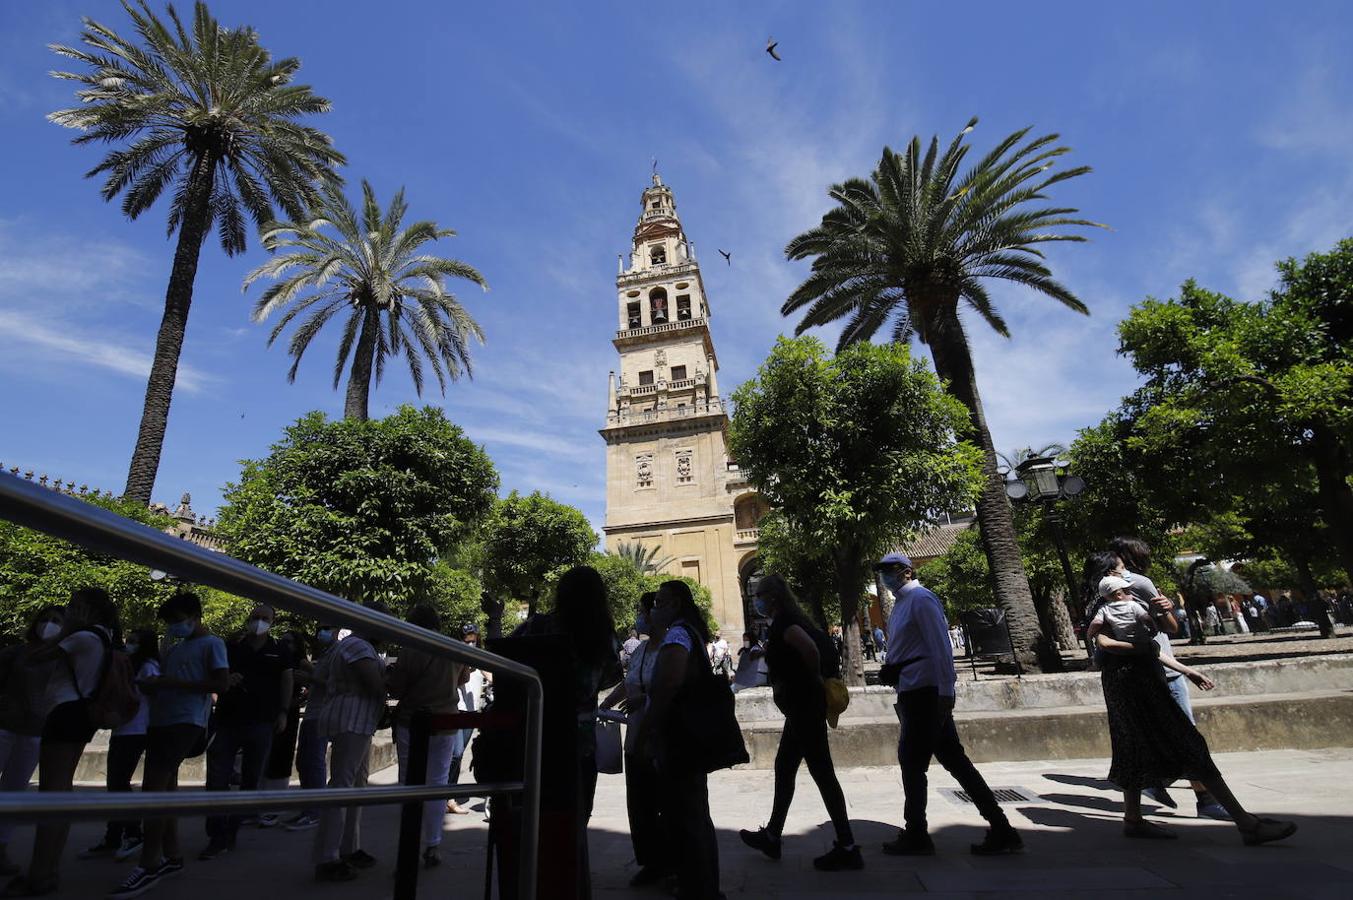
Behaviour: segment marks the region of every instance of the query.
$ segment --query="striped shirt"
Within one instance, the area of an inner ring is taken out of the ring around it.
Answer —
[[[373,646],[367,641],[355,635],[349,635],[323,656],[316,667],[306,718],[315,722],[317,736],[324,737],[346,733],[373,735],[385,704],[384,694],[374,695],[364,692],[356,673],[356,664],[364,660],[373,660],[384,666]]]

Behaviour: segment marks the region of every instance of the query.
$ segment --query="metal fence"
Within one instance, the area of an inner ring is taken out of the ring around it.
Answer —
[[[536,892],[543,688],[533,668],[268,572],[7,473],[0,473],[0,518],[79,544],[88,549],[164,571],[184,581],[208,586],[322,621],[359,631],[362,635],[441,655],[503,677],[523,680],[527,687],[524,766],[521,782],[421,786],[405,785],[295,791],[181,792],[102,794],[63,792],[0,792],[0,818],[28,821],[219,813],[225,811],[272,811],[358,805],[405,804],[437,799],[520,793],[522,806],[519,866],[520,895],[533,898]]]

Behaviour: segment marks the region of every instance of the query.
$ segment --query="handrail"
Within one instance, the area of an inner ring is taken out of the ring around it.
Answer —
[[[213,551],[7,473],[0,473],[0,518],[130,561],[169,572],[178,578],[310,616],[326,624],[344,625],[364,635],[431,652],[527,683],[523,783],[496,786],[505,792],[521,791],[523,804],[519,883],[524,897],[535,896],[538,839],[543,688],[537,672],[528,666],[419,627]],[[46,808],[52,817],[84,816],[83,809],[122,813],[154,811],[207,811],[231,803],[223,792],[213,792],[208,801],[173,792],[137,794],[134,799],[38,792],[0,795],[0,817],[43,817]],[[459,795],[462,788],[448,786],[345,789],[315,789],[302,792],[244,792],[235,794],[241,805],[256,804],[260,809],[342,805],[369,805]],[[480,785],[466,786],[466,795],[489,793]]]

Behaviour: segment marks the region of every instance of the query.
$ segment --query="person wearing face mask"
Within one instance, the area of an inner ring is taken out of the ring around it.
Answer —
[[[662,815],[658,774],[652,758],[639,751],[638,738],[649,699],[658,653],[651,640],[650,617],[657,592],[647,592],[642,595],[635,630],[641,637],[631,654],[623,681],[600,704],[599,709],[611,709],[619,706],[626,715],[624,767],[628,819],[635,860],[640,868],[630,881],[631,886],[640,887],[655,884],[674,870],[664,840],[668,830]]]
[[[224,695],[229,688],[229,666],[225,643],[203,625],[201,600],[193,593],[178,593],[167,600],[159,607],[158,616],[166,625],[167,645],[162,657],[162,675],[138,680],[142,690],[151,698],[141,790],[149,792],[177,790],[179,769],[185,758],[202,753],[213,695]],[[144,837],[137,866],[118,887],[105,896],[111,900],[128,900],[146,893],[163,880],[181,872],[184,867],[175,817],[147,818],[143,824]]]
[[[313,682],[316,669],[336,645],[337,627],[330,625],[319,625],[312,642],[313,659],[310,665],[294,670],[293,677],[306,688],[305,707],[298,731],[295,761],[298,779],[303,790],[324,788],[327,780],[326,740],[318,734],[316,717],[320,708],[316,702]],[[302,831],[316,828],[319,823],[319,810],[307,808],[282,823],[287,831]]]
[[[136,681],[136,691],[140,701],[136,715],[123,725],[112,730],[106,760],[106,790],[111,793],[131,791],[132,778],[145,750],[150,706],[149,697],[139,688],[139,682],[159,676],[161,671],[157,634],[153,629],[135,629],[128,638],[124,650],[129,655]],[[138,853],[143,841],[141,820],[109,820],[103,840],[79,854],[82,859],[112,857],[120,861]]]
[[[63,607],[50,605],[39,610],[30,621],[23,642],[0,650],[0,791],[25,792],[38,765],[40,744],[46,710],[45,694],[54,659],[43,665],[29,665],[35,653],[53,645],[62,632]],[[13,819],[0,820],[0,875],[13,876],[20,869],[9,860],[7,849],[15,827]]]
[[[227,645],[230,689],[218,699],[215,720],[215,735],[207,755],[206,790],[211,791],[229,790],[236,756],[241,756],[241,790],[258,789],[274,735],[286,731],[288,710],[293,690],[292,657],[290,651],[270,634],[275,612],[271,606],[259,603],[250,612],[241,637]],[[209,842],[199,855],[200,860],[214,859],[234,849],[242,815],[208,816],[205,823]]]
[[[990,826],[984,841],[969,848],[974,855],[988,856],[1023,852],[1023,842],[997,803],[991,790],[963,750],[953,719],[956,676],[947,622],[940,599],[916,580],[911,560],[900,552],[887,553],[874,568],[895,599],[888,629],[889,641],[881,682],[897,685],[896,709],[901,725],[898,755],[902,773],[905,824],[894,841],[883,844],[887,855],[933,855],[935,851],[927,826],[927,771],[932,757],[957,779]]]

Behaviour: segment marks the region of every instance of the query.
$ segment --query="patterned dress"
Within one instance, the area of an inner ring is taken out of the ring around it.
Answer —
[[[1211,757],[1206,740],[1175,701],[1165,681],[1161,665],[1153,655],[1121,655],[1106,652],[1101,655],[1101,681],[1107,709],[1112,755],[1109,779],[1125,790],[1135,790],[1184,778],[1200,781],[1221,776]]]

